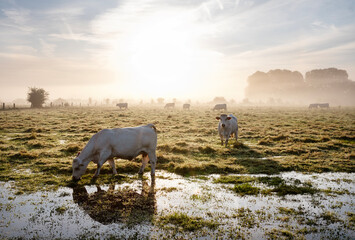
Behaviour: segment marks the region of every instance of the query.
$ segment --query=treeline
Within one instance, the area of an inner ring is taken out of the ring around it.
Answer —
[[[278,69],[267,72],[267,73],[258,71],[248,77],[248,83],[245,94],[246,98],[251,101],[273,101],[287,103],[300,103],[323,102],[328,102],[332,105],[355,105],[355,82],[349,79],[346,70],[343,70],[335,68],[330,68],[326,69],[320,69],[312,70],[306,73],[304,78],[299,71],[282,70]]]

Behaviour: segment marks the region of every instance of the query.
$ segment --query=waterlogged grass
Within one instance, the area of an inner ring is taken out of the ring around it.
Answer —
[[[315,111],[304,108],[249,108],[245,107],[231,108],[229,111],[238,117],[239,127],[239,136],[238,143],[231,139],[227,148],[220,144],[215,117],[219,114],[205,107],[195,107],[192,111],[172,110],[167,111],[161,108],[134,108],[124,111],[113,108],[74,108],[4,111],[0,111],[0,171],[0,181],[14,181],[21,191],[34,191],[44,188],[54,188],[67,185],[70,179],[72,159],[86,144],[93,134],[104,128],[126,127],[154,123],[158,130],[157,168],[186,176],[217,173],[222,174],[232,173],[253,174],[275,174],[285,171],[318,172],[354,172],[355,114],[355,108],[334,109]],[[116,164],[118,173],[137,173],[140,167],[141,157],[133,161],[119,160]],[[112,178],[110,166],[105,163],[100,175],[100,181],[110,182]],[[83,183],[89,183],[97,167],[91,162],[83,179]]]
[[[239,184],[244,183],[257,181],[255,177],[247,176],[241,176],[229,175],[227,176],[222,176],[214,180],[215,183],[230,183]]]
[[[280,196],[290,195],[305,194],[313,194],[319,191],[319,190],[314,188],[311,186],[300,186],[284,184],[281,184],[270,191],[275,192]]]
[[[0,183],[0,213],[3,217],[3,223],[0,227],[0,237],[7,239],[29,238],[84,239],[254,239],[352,239],[354,227],[353,195],[354,197],[353,174],[340,173],[306,174],[290,172],[270,176],[260,175],[209,175],[187,177],[158,170],[155,182],[147,174],[142,178],[132,175],[121,174],[115,177],[101,179],[101,184],[75,184],[70,188],[60,188],[56,191],[17,195],[13,193],[12,183]],[[317,186],[317,192],[311,195],[302,193],[289,193],[282,197],[270,191],[282,185],[305,187]],[[244,191],[236,193],[232,186],[238,186]],[[333,190],[331,198],[324,189]],[[18,222],[24,223],[23,228],[18,229]],[[252,191],[257,188],[257,195]],[[264,190],[270,190],[266,195]]]
[[[290,184],[283,179],[279,177],[256,177],[240,175],[229,175],[227,176],[221,176],[215,180],[214,178],[214,183],[235,184],[235,185],[232,189],[234,192],[242,196],[247,195],[256,195],[260,193],[264,195],[269,195],[275,193],[279,196],[291,195],[304,194],[314,194],[320,191],[319,189],[313,187],[311,183],[303,183],[297,179]],[[268,187],[262,189],[254,185],[261,183],[264,184]],[[327,192],[327,190],[322,190],[323,192]]]
[[[248,183],[242,183],[244,184],[235,185],[233,189],[233,191],[237,193],[242,196],[247,195],[257,195],[260,191],[261,190],[257,187],[255,187]]]
[[[167,229],[166,225],[170,224],[174,229],[178,229],[181,228],[181,230],[186,231],[194,231],[202,229],[202,228],[215,229],[220,225],[216,222],[209,220],[204,220],[203,218],[190,216],[186,214],[182,213],[174,213],[160,217],[157,221],[157,223]]]

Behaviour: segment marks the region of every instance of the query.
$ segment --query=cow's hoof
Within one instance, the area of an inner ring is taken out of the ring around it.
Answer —
[[[73,175],[72,180],[73,182],[77,182],[82,178],[75,178]]]

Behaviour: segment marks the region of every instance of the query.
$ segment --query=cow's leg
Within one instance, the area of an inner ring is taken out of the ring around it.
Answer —
[[[224,135],[220,134],[221,145],[223,146],[224,142],[223,136]]]
[[[235,133],[235,137],[236,141],[238,140],[238,127]]]
[[[144,172],[144,168],[145,170],[146,164],[147,164],[149,159],[148,154],[144,153],[142,155],[142,165],[139,171],[139,174],[143,174]]]
[[[113,174],[117,174],[117,171],[115,167],[115,163],[114,159],[110,159],[108,160],[110,167],[111,165],[112,171],[113,169]]]
[[[225,143],[225,147],[227,147],[229,138],[229,136],[226,136],[225,140],[226,138]]]
[[[155,172],[156,162],[157,160],[155,152],[151,152],[153,153],[148,153],[149,161],[150,159],[151,169],[151,176],[155,176]]]
[[[97,164],[97,169],[93,177],[95,178],[99,176],[100,170],[102,166],[107,160],[110,156],[112,154],[108,151],[104,151],[100,153],[99,160]]]

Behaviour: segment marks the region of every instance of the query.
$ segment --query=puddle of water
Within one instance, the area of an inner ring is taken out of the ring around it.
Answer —
[[[29,174],[27,175],[32,174],[32,170],[30,169],[14,169],[13,171],[17,173],[25,174]]]
[[[217,184],[212,181],[221,175],[211,175],[203,179],[196,177],[187,178],[177,175],[157,170],[155,182],[148,180],[136,180],[131,183],[99,186],[80,186],[73,189],[69,188],[61,188],[55,192],[40,192],[24,195],[14,195],[9,182],[0,184],[0,238],[14,238],[18,237],[27,238],[108,238],[112,236],[125,238],[134,237],[139,239],[146,238],[158,239],[165,236],[205,239],[221,237],[226,239],[238,229],[247,239],[267,239],[265,233],[275,228],[283,229],[286,224],[301,229],[308,226],[300,220],[300,216],[289,214],[290,219],[286,221],[280,217],[280,207],[304,212],[303,218],[308,221],[315,221],[313,226],[317,230],[303,235],[308,239],[333,237],[336,232],[339,238],[351,239],[355,237],[354,231],[344,225],[349,222],[347,215],[348,211],[354,213],[355,173],[341,173],[305,174],[289,172],[276,175],[288,182],[293,182],[296,178],[302,182],[311,182],[314,187],[342,191],[347,190],[345,194],[329,196],[324,193],[312,195],[289,195],[282,197],[274,195],[240,196],[229,189],[234,185],[222,184]],[[177,212],[209,220],[217,221],[221,225],[215,230],[208,229],[194,232],[176,232],[156,226],[151,219]],[[320,215],[326,211],[332,211],[342,222],[328,224]],[[253,223],[249,227],[239,214],[242,208],[247,212],[247,218]],[[260,177],[264,175],[247,175]]]

